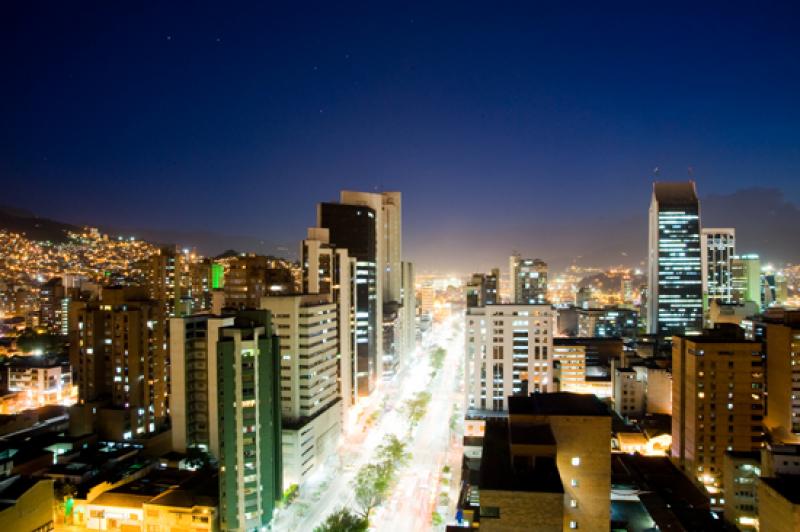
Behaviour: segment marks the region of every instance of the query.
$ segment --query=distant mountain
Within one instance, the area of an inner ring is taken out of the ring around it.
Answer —
[[[32,240],[62,242],[67,241],[67,233],[71,231],[79,231],[82,229],[77,226],[39,217],[28,211],[5,206],[0,206],[0,229],[5,229],[14,232],[23,233]]]

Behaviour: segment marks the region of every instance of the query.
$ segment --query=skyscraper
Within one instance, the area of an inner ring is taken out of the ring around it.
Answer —
[[[380,354],[382,343],[382,305],[381,282],[382,276],[378,274],[378,247],[376,215],[375,209],[362,205],[349,205],[338,203],[323,203],[318,205],[318,227],[329,229],[329,241],[337,248],[347,249],[348,255],[356,259],[355,281],[356,285],[355,302],[355,334],[356,338],[355,353],[355,388],[360,396],[366,396],[372,393],[376,386],[379,372]]]
[[[546,263],[540,259],[523,259],[517,254],[510,256],[509,267],[511,294],[511,302],[517,304],[540,304],[547,302],[547,288],[548,268]]]
[[[760,306],[762,302],[761,295],[761,262],[758,254],[745,254],[743,255],[737,255],[732,258],[731,266],[732,297],[735,302],[742,303],[749,301],[753,302]]]
[[[718,300],[723,303],[732,303],[731,262],[735,253],[735,228],[703,228],[701,232],[701,253],[704,309],[708,309],[712,300]]]
[[[474,273],[466,286],[466,299],[467,307],[482,307],[486,305],[493,305],[499,303],[498,295],[500,274],[499,269],[495,268],[488,274]]]
[[[694,182],[682,182],[676,183],[654,182],[649,215],[649,241],[648,330],[651,334],[657,334],[660,339],[668,340],[675,334],[700,334],[703,324],[702,271],[700,241],[700,210]]]
[[[261,310],[239,312],[234,320],[234,324],[220,329],[220,338],[217,344],[217,368],[219,407],[217,413],[220,441],[219,461],[220,511],[222,529],[240,531],[261,529],[269,524],[277,502],[282,496],[281,404],[280,393],[280,363],[278,338],[274,336],[269,312]]]

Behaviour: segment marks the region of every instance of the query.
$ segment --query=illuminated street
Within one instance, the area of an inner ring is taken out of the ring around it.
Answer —
[[[342,443],[337,458],[341,464],[329,464],[328,471],[320,474],[300,488],[300,496],[287,508],[278,514],[273,526],[273,530],[312,530],[322,522],[326,516],[343,506],[357,512],[351,484],[359,468],[371,462],[375,451],[387,434],[394,434],[408,444],[407,450],[413,455],[408,466],[402,468],[388,500],[372,512],[370,520],[372,530],[410,531],[431,529],[431,516],[437,505],[439,477],[446,463],[454,472],[459,470],[461,452],[460,443],[450,438],[450,421],[454,406],[463,404],[460,388],[459,369],[463,361],[463,340],[459,326],[459,315],[454,315],[434,324],[419,353],[393,381],[384,383],[381,394],[359,418],[361,423],[384,402],[383,413],[371,428],[353,431]],[[397,409],[417,392],[428,390],[432,396],[427,413],[408,440],[408,423],[404,415]],[[436,345],[444,347],[447,352],[443,368],[431,382],[427,355]],[[454,502],[449,505],[448,516],[452,518]],[[449,485],[458,485],[457,474]]]

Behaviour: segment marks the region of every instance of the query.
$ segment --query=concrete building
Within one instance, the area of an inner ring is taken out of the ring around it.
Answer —
[[[474,273],[465,287],[466,295],[466,303],[467,307],[482,307],[488,305],[494,305],[499,303],[499,287],[500,273],[499,269],[495,268],[488,274]]]
[[[750,325],[752,338],[765,343],[766,361],[766,412],[764,424],[775,442],[800,444],[800,396],[797,392],[800,387],[800,311],[774,310],[753,321]]]
[[[339,349],[337,324],[338,308],[328,295],[320,294],[263,297],[261,307],[271,312],[274,327],[280,339],[281,367],[281,404],[282,428],[283,484],[287,486],[304,482],[336,449],[342,429],[342,410],[338,382]]]
[[[726,451],[747,452],[760,450],[763,441],[764,389],[764,360],[761,342],[708,334],[701,336],[677,336],[673,338],[672,368],[673,374],[672,459],[691,479],[703,484],[712,497],[721,491],[723,458]]]
[[[563,491],[562,530],[580,529],[589,530],[604,530],[609,527],[610,521],[611,464],[609,438],[611,431],[611,417],[604,404],[591,395],[561,393],[541,394],[526,396],[509,397],[509,418],[512,462],[515,467],[536,467],[541,459],[554,461]],[[481,488],[481,506],[484,502],[484,490]],[[524,529],[530,529],[531,520]]]
[[[621,367],[622,368],[615,368],[612,381],[613,391],[613,400],[614,410],[623,418],[628,418],[639,419],[644,415],[645,409],[645,399],[644,384],[642,380],[638,378],[637,372],[634,369]]]
[[[351,407],[357,403],[359,397],[368,395],[368,390],[358,390],[359,381],[356,374],[358,366],[356,329],[355,325],[357,289],[356,261],[355,257],[350,257],[346,248],[337,248],[330,243],[329,232],[326,228],[309,228],[307,238],[301,243],[302,293],[328,295],[337,307],[337,320],[339,359],[338,378],[343,417],[347,420]]]
[[[73,370],[73,382],[79,389],[78,404],[72,407],[70,415],[71,430],[75,435],[96,432],[102,437],[118,441],[139,438],[159,432],[164,429],[167,421],[167,390],[168,374],[165,314],[162,305],[150,299],[144,288],[127,287],[123,288],[103,288],[100,300],[86,301],[73,301],[70,310],[70,360]]]
[[[581,337],[615,337],[629,339],[636,339],[638,335],[638,310],[621,307],[607,307],[605,308],[576,308],[578,327],[577,335]]]
[[[595,338],[579,337],[577,338],[553,338],[553,359],[558,368],[556,375],[558,380],[558,391],[577,393],[588,393],[603,397],[612,397],[612,382],[609,368],[612,361],[621,359],[623,345],[622,340],[613,338]]]
[[[746,301],[742,303],[723,303],[718,299],[711,301],[707,313],[707,324],[710,329],[720,324],[727,324],[740,325],[743,320],[758,314],[760,310],[757,303],[750,301]]]
[[[778,477],[762,477],[758,483],[758,496],[759,530],[766,532],[792,532],[800,529],[800,476],[787,475]]]
[[[513,395],[526,395],[532,392],[554,391],[552,356],[553,352],[553,336],[556,314],[550,305],[490,305],[483,307],[468,308],[466,316],[466,376],[467,407],[471,409],[502,411],[507,410],[507,397]]]
[[[738,303],[753,302],[760,306],[762,305],[761,294],[761,264],[760,257],[756,254],[735,255],[731,261],[731,271],[732,297],[733,301]]]
[[[513,254],[509,260],[509,269],[511,296],[511,303],[518,304],[542,304],[548,301],[547,287],[548,273],[548,266],[542,259],[522,259],[519,254]]]
[[[189,449],[196,448],[210,453],[219,460],[219,428],[216,421],[219,408],[217,389],[218,380],[217,369],[218,365],[217,354],[218,342],[220,338],[220,329],[234,325],[234,316],[217,316],[209,314],[170,318],[170,409],[172,441],[173,450],[184,453]]]
[[[323,203],[318,205],[318,227],[328,229],[329,243],[339,249],[346,249],[349,256],[356,259],[355,281],[356,285],[355,302],[355,389],[360,397],[366,397],[375,390],[382,367],[383,330],[382,325],[383,297],[383,259],[385,240],[381,238],[379,228],[383,227],[380,195],[366,194],[360,204],[338,203]],[[346,198],[351,202],[357,201],[359,196],[346,195],[343,191],[342,200]]]
[[[707,308],[712,301],[718,301],[722,303],[729,303],[733,302],[731,275],[731,262],[735,252],[735,228],[702,228],[701,233],[702,282],[704,299],[704,308]]]
[[[645,414],[655,414],[672,415],[672,373],[668,370],[664,368],[654,367],[644,367],[644,388],[645,410]],[[638,366],[634,368],[638,371],[640,369]]]
[[[278,261],[269,257],[251,254],[230,258],[227,262],[227,268],[224,275],[224,281],[225,307],[237,309],[257,309],[263,296],[293,293],[296,289],[293,271]]]
[[[722,483],[724,496],[723,511],[724,519],[741,530],[749,531],[758,530],[758,508],[757,487],[758,479],[761,475],[761,455],[758,451],[748,452],[739,452],[729,451],[724,454],[722,477]],[[718,499],[713,498],[712,505],[721,503]]]
[[[694,182],[675,183],[658,182],[654,183],[649,215],[648,273],[649,279],[647,298],[648,308],[647,322],[649,334],[657,334],[662,341],[668,341],[675,334],[700,334],[703,326],[703,299],[700,230],[700,207]]]
[[[217,344],[217,368],[219,403],[217,422],[220,430],[219,488],[221,529],[239,531],[259,529],[269,524],[276,505],[282,496],[281,401],[279,339],[274,336],[269,311],[243,311],[234,319],[234,325],[220,329],[220,338]]]
[[[0,479],[0,529],[8,531],[44,531],[53,530],[54,524],[53,504],[54,498],[54,485],[52,480],[46,479],[33,479],[15,475]]]

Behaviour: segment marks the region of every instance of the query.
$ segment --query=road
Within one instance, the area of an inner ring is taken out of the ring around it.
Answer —
[[[434,325],[419,351],[392,381],[385,382],[360,417],[361,423],[377,411],[381,413],[371,427],[362,426],[343,437],[337,455],[331,458],[325,468],[301,487],[298,499],[276,515],[272,527],[275,531],[313,530],[331,513],[342,507],[358,510],[353,497],[352,480],[361,467],[372,462],[375,450],[388,434],[394,434],[407,444],[412,457],[408,465],[399,471],[397,481],[388,500],[371,514],[371,530],[412,531],[431,530],[431,516],[436,507],[440,475],[444,465],[448,463],[455,474],[453,482],[457,484],[460,470],[460,442],[451,441],[450,421],[454,405],[463,405],[458,377],[463,358],[463,336],[456,329],[460,316],[454,316]],[[426,414],[409,438],[407,420],[399,410],[404,402],[422,390],[428,390],[432,397]],[[442,345],[447,351],[442,370],[431,380],[428,354],[434,345]],[[453,500],[446,514],[452,515]]]

